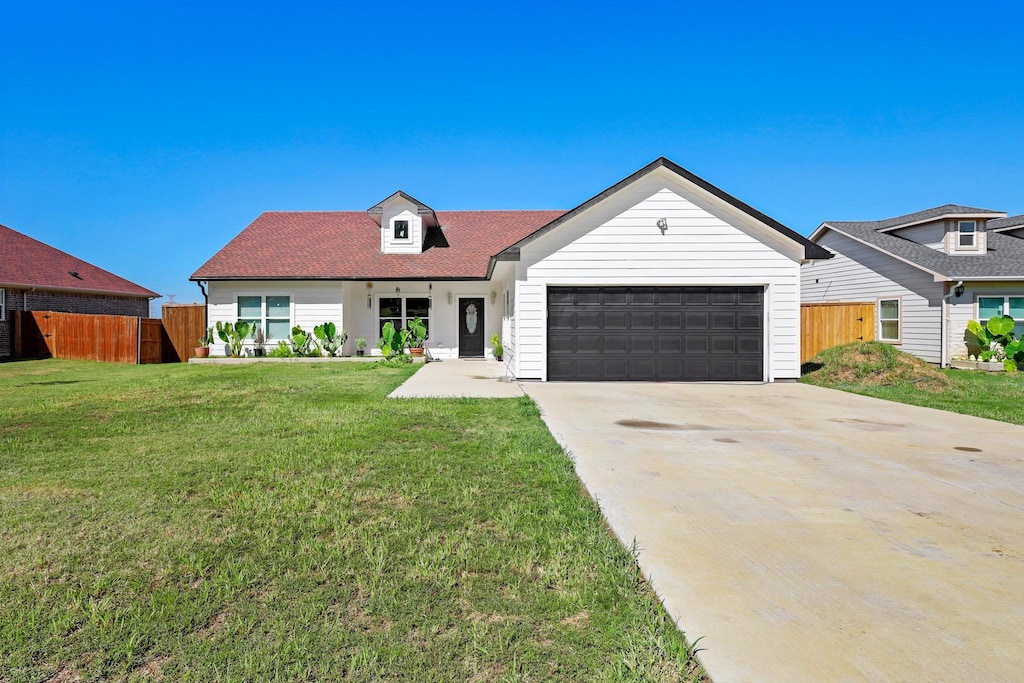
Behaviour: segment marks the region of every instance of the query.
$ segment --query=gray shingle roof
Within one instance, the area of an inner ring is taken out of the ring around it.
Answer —
[[[1013,216],[988,221],[988,228],[991,230],[1006,230],[1016,228],[1024,227],[1024,214],[1021,215]]]
[[[886,220],[853,222],[845,221],[827,221],[821,226],[835,230],[913,264],[923,269],[951,279],[1003,278],[1008,279],[1024,279],[1024,239],[991,231],[987,233],[988,249],[987,254],[969,255],[950,255],[894,234],[880,231],[899,226],[917,223],[944,215],[990,213],[1002,215],[998,212],[950,204]],[[1000,218],[988,222],[989,228],[1011,219]]]

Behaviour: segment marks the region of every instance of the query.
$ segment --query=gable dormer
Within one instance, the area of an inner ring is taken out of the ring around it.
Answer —
[[[429,229],[438,227],[437,217],[433,209],[400,190],[367,210],[368,215],[379,225],[381,252],[387,254],[417,254],[422,253]]]

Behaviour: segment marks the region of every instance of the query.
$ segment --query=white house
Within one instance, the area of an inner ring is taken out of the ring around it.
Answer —
[[[661,158],[570,211],[437,211],[399,190],[365,212],[310,212],[264,213],[192,275],[207,294],[209,322],[257,319],[273,344],[297,324],[307,329],[331,320],[350,333],[345,352],[351,352],[353,339],[364,336],[374,346],[385,321],[403,324],[416,315],[428,322],[428,351],[433,358],[480,357],[490,354],[489,339],[496,332],[502,339],[509,374],[519,379],[679,381],[724,380],[769,381],[799,377],[800,264],[830,256],[829,252],[665,158]]]
[[[875,304],[875,338],[893,344],[929,362],[945,366],[950,360],[967,354],[966,323],[972,319],[985,321],[994,315],[1011,315],[1018,322],[1016,334],[1024,334],[1024,216],[1008,217],[1002,212],[950,204],[885,220],[852,222],[825,221],[809,238],[835,255],[829,261],[809,263],[802,270],[802,297],[804,302],[869,302]]]

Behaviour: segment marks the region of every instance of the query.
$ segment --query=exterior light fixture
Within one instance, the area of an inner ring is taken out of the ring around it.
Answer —
[[[447,291],[447,302],[450,306],[451,305],[453,300],[453,296],[451,291]]]
[[[954,289],[954,293],[957,298],[961,297],[965,290],[965,286],[961,283],[957,284]]]
[[[432,309],[432,283],[428,283],[428,310]]]
[[[367,308],[370,309],[372,308],[372,296],[373,282],[367,281],[365,285],[367,290]]]
[[[667,231],[668,226],[666,218],[662,217],[657,219],[656,223],[656,227],[661,230],[663,236]]]
[[[396,286],[395,290],[395,294],[398,295],[400,295],[401,291],[399,286]]]
[[[492,305],[494,305],[496,301],[497,294],[494,290],[490,294],[490,300]]]

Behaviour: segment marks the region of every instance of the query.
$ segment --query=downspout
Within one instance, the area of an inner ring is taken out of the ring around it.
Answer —
[[[941,336],[940,343],[940,367],[944,369],[948,366],[947,359],[948,341],[947,337],[948,323],[947,317],[948,315],[948,303],[957,288],[963,285],[963,281],[961,280],[954,284],[942,298],[941,303],[941,308],[940,331]]]
[[[204,333],[209,328],[208,311],[208,293],[204,286],[202,281],[196,280],[197,284],[201,291],[204,297]]]

